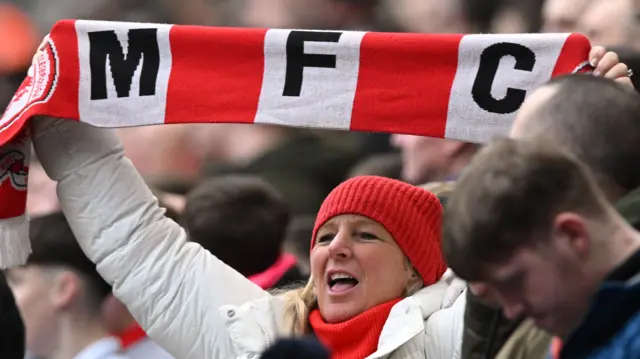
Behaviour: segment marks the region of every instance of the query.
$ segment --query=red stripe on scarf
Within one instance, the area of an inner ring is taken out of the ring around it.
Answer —
[[[362,39],[358,85],[354,101],[351,129],[357,131],[378,128],[395,133],[427,134],[434,137],[444,137],[449,104],[449,99],[458,64],[458,44],[464,35],[422,34],[397,34],[369,33]],[[400,113],[403,121],[389,121],[393,118],[397,118]],[[402,53],[411,53],[417,56],[397,56]],[[402,87],[401,100],[397,89]]]

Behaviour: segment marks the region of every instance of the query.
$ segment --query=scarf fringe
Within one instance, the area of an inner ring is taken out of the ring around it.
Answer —
[[[0,221],[0,269],[5,269],[18,266],[25,264],[28,257],[31,253],[31,247],[29,239],[29,222],[26,214],[21,216],[3,220]]]

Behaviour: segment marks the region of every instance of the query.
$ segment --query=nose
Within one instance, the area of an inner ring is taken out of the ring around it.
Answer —
[[[505,317],[511,320],[519,317],[527,313],[527,307],[524,301],[519,296],[515,296],[509,293],[502,291],[496,290],[492,293],[497,302],[502,308],[503,313]]]
[[[352,255],[350,234],[345,230],[341,229],[336,235],[331,242],[329,246],[329,254],[331,258],[336,259],[346,259],[351,257]]]

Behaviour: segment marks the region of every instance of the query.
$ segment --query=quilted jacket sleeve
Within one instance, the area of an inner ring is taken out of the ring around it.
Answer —
[[[114,293],[129,309],[149,335],[176,358],[193,359],[228,358],[236,356],[218,308],[223,305],[237,305],[269,295],[261,289],[224,264],[197,244],[188,242],[185,232],[179,225],[167,218],[143,180],[123,153],[119,140],[111,130],[95,128],[75,121],[52,119],[34,119],[34,144],[37,155],[48,175],[58,183],[57,191],[61,206],[83,250],[96,265],[99,272],[113,287]]]

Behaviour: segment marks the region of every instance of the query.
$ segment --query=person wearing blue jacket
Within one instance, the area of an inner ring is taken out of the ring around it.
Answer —
[[[598,186],[592,172],[574,156],[544,140],[523,140],[501,139],[486,146],[474,159],[458,181],[446,209],[442,246],[447,263],[459,277],[467,281],[472,290],[498,302],[508,320],[526,315],[539,328],[562,339],[561,359],[627,359],[640,358],[640,233],[618,213]]]

